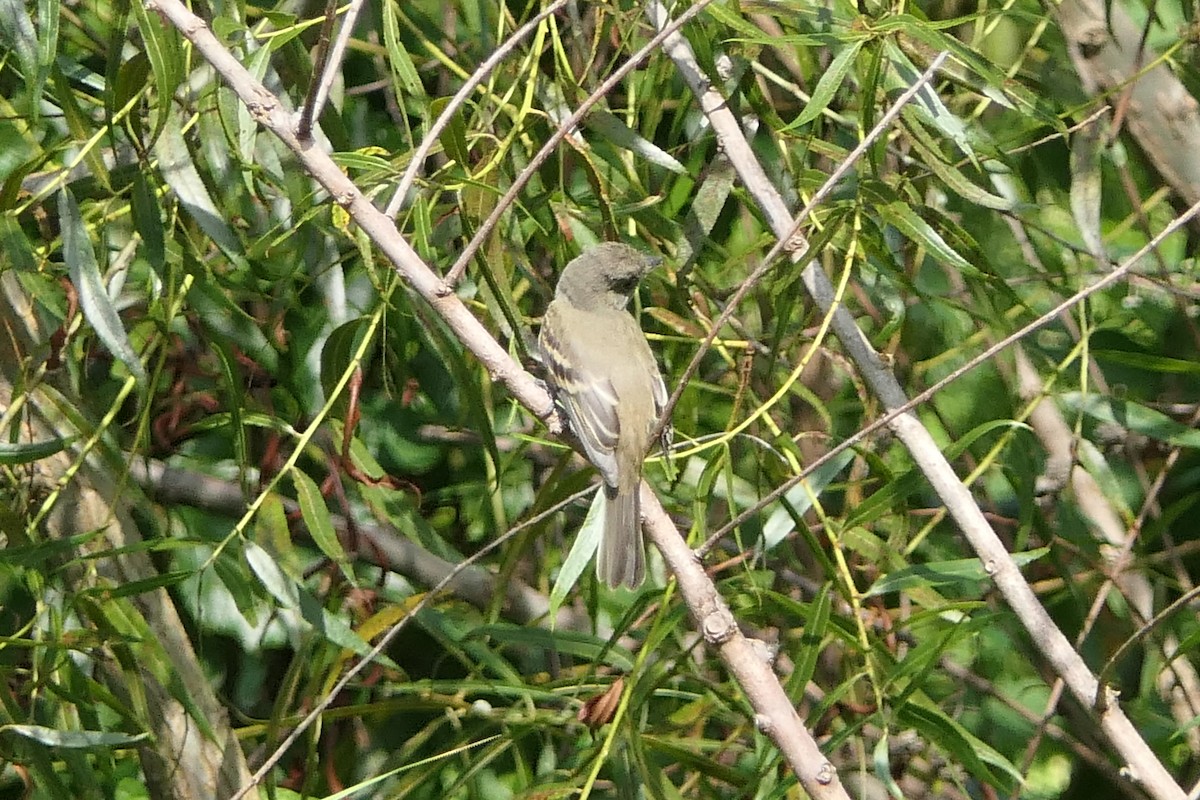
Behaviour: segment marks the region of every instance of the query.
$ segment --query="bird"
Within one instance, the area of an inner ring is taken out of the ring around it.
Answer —
[[[624,243],[606,242],[589,248],[566,265],[559,278],[554,296],[545,313],[539,335],[539,348],[556,401],[565,414],[587,457],[601,475],[604,486],[604,521],[596,565],[597,577],[610,586],[638,587],[645,577],[645,554],[640,520],[639,495],[643,461],[669,397],[659,367],[636,318],[626,308],[641,279],[662,261]]]

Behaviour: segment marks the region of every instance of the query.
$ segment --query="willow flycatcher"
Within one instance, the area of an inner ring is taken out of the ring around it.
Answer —
[[[558,281],[555,296],[546,311],[539,338],[540,350],[559,404],[565,412],[591,463],[598,469],[604,481],[605,503],[603,532],[597,559],[597,576],[608,585],[636,587],[645,579],[645,557],[638,500],[643,460],[668,396],[660,371],[637,320],[626,309],[639,280],[662,259],[650,257],[627,245],[605,242],[589,249],[566,266]]]

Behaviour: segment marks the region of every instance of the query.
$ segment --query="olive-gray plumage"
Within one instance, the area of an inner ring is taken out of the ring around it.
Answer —
[[[638,499],[643,459],[668,396],[655,359],[636,319],[625,309],[640,279],[660,261],[624,244],[604,243],[591,248],[570,262],[560,276],[555,295],[544,316],[538,343],[555,393],[592,464],[598,469],[605,483],[605,513],[602,539],[597,559],[597,575],[608,584],[635,587],[644,580],[645,564]]]

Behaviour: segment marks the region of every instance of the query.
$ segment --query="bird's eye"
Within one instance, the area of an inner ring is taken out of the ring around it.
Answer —
[[[638,284],[638,280],[636,276],[632,276],[614,279],[611,284],[612,291],[622,294],[631,294]]]

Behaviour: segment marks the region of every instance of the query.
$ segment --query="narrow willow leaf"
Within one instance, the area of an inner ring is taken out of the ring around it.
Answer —
[[[989,574],[983,562],[978,558],[970,558],[918,564],[897,570],[878,579],[865,593],[864,597],[876,596],[897,591],[910,590],[917,587],[938,587],[968,584],[989,579]],[[1049,552],[1048,548],[1039,548],[1034,550],[1012,554],[1012,559],[1018,566],[1022,567],[1044,556]]]
[[[0,733],[21,737],[49,747],[72,749],[101,748],[116,748],[132,746],[148,739],[149,733],[127,734],[118,732],[65,730],[36,725],[20,724],[0,725]]]
[[[1076,393],[1063,394],[1059,399],[1064,408],[1086,415],[1100,422],[1113,424],[1174,446],[1200,448],[1200,431],[1175,421],[1166,415],[1145,406],[1132,402],[1094,394]]]
[[[178,31],[172,26],[166,25],[158,15],[148,10],[145,3],[136,0],[130,4],[135,14],[145,51],[150,63],[156,91],[156,101],[153,108],[154,120],[149,144],[155,142],[170,118],[174,96],[183,79],[185,72],[184,54]]]
[[[271,596],[285,608],[294,609],[299,607],[300,587],[282,571],[273,556],[260,546],[248,541],[245,545],[245,555],[248,565]]]
[[[965,123],[947,108],[931,85],[926,83],[905,109],[905,113],[915,113],[938,130],[957,145],[961,151],[973,161],[978,159]],[[885,39],[883,51],[890,64],[886,82],[889,88],[906,90],[918,82],[921,73],[893,41]]]
[[[59,32],[62,15],[60,0],[38,0],[38,21],[40,28],[38,39],[38,69],[34,77],[26,76],[26,86],[30,97],[35,99],[40,97],[46,79],[52,66],[56,62],[58,55]],[[39,104],[35,101],[34,108]]]
[[[449,122],[439,135],[438,140],[446,155],[463,167],[464,172],[469,174],[471,162],[470,147],[467,141],[467,126],[462,114],[456,114],[451,117]],[[440,97],[432,101],[430,107],[430,115],[438,119],[450,102],[450,98]]]
[[[332,643],[363,657],[367,657],[372,649],[371,645],[360,637],[342,618],[324,608],[311,593],[302,589],[300,593],[300,603],[299,608],[302,618],[311,625],[318,634]],[[374,660],[390,669],[399,669],[393,660],[382,654],[375,655]]]
[[[1097,360],[1145,370],[1150,372],[1195,375],[1200,375],[1200,362],[1155,355],[1142,352],[1091,349],[1090,353]]]
[[[964,276],[983,277],[983,273],[951,247],[936,230],[917,214],[909,204],[901,201],[895,201],[876,207],[882,218],[899,230],[907,237],[922,244],[936,260],[959,270]]]
[[[97,596],[106,601],[118,598],[133,596],[153,591],[161,588],[180,584],[192,577],[194,573],[190,570],[177,570],[157,574],[152,577],[120,584],[116,586],[109,586],[86,590],[83,594],[89,594]]]
[[[933,744],[953,754],[975,777],[989,785],[1001,787],[1006,791],[1023,780],[1021,773],[1004,756],[968,731],[959,723],[934,706],[915,701],[904,704],[898,711],[897,718],[900,723],[914,728]],[[1001,781],[987,765],[999,767],[1008,777],[1009,781]]]
[[[131,345],[118,313],[105,288],[86,227],[77,203],[68,189],[60,190],[58,206],[63,242],[63,256],[68,268],[70,278],[78,294],[81,309],[105,347],[128,368],[141,384],[145,382],[146,374],[137,354]]]
[[[807,125],[826,109],[834,96],[843,83],[848,72],[862,47],[862,42],[854,42],[835,57],[819,80],[809,101],[801,113],[784,131]]]
[[[557,577],[550,596],[550,618],[554,620],[560,607],[576,584],[599,547],[603,526],[603,510],[605,501],[603,487],[598,487],[589,510]]]
[[[709,166],[704,181],[696,191],[688,197],[691,203],[682,235],[676,237],[676,259],[681,265],[693,259],[711,233],[732,191],[736,177],[736,173],[728,157],[722,153],[718,153]]]
[[[39,45],[36,28],[28,12],[28,5],[20,0],[0,0],[0,38],[8,50],[15,54],[17,63],[25,77],[26,89],[30,96],[29,108],[36,111],[40,105],[37,99],[41,90],[37,80],[40,70],[39,65]]]
[[[939,51],[949,51],[957,63],[972,71],[982,79],[982,85],[967,78],[966,82],[975,90],[1007,107],[1014,105],[1009,98],[1025,113],[1034,116],[1040,123],[1057,131],[1065,137],[1067,132],[1065,123],[1052,109],[1045,98],[1037,95],[1020,82],[1009,78],[1004,72],[942,27],[948,27],[952,32],[959,24],[951,20],[936,25],[908,14],[896,14],[880,20],[875,29],[876,34],[891,30],[900,30],[904,34],[899,38],[900,46],[913,56],[922,44],[925,50],[917,58],[919,64]],[[952,63],[947,65],[946,72],[952,75],[956,74],[956,66]]]
[[[903,792],[895,781],[890,760],[889,737],[886,729],[873,748],[873,761],[875,777],[887,787],[887,793],[894,797],[904,797]]]
[[[804,630],[801,642],[800,657],[795,660],[795,671],[788,682],[802,691],[814,675],[820,654],[824,651],[822,644],[831,616],[833,599],[835,595],[832,585],[826,584],[820,590],[810,606],[810,613],[804,623]]]
[[[184,207],[200,227],[239,267],[243,267],[240,256],[242,248],[237,237],[226,221],[224,213],[218,210],[193,161],[193,157],[183,137],[181,116],[175,111],[155,144],[155,151],[160,163],[161,173]]]
[[[92,119],[78,103],[71,81],[75,80],[89,87],[96,83],[103,87],[103,77],[82,67],[71,70],[69,78],[62,66],[70,66],[65,63],[61,66],[57,63],[51,67],[51,86],[66,125],[72,136],[80,142],[88,142],[90,146],[85,146],[82,151],[83,159],[92,177],[107,189],[111,186],[109,168],[93,138],[95,131]]]
[[[736,41],[769,42],[773,44],[777,41],[774,37],[768,38],[761,29],[745,19],[732,8],[728,8],[723,4],[715,3],[710,5],[704,10],[705,15],[711,16],[723,24],[740,33],[744,40],[740,38]],[[827,43],[827,38],[821,43]]]
[[[305,473],[294,467],[291,471],[291,477],[296,490],[302,516],[310,535],[321,551],[341,568],[344,574],[353,582],[353,575],[348,557],[336,533],[329,510],[317,484]]]
[[[417,99],[425,97],[425,91],[416,68],[400,37],[399,22],[395,6],[395,0],[388,0],[384,5],[384,40],[393,76],[396,80],[396,92],[401,101],[406,97]]]
[[[35,544],[13,546],[11,538],[9,546],[4,549],[4,564],[16,568],[32,568],[44,570],[52,569],[51,565],[60,559],[66,559],[75,555],[77,550],[102,534],[104,529],[100,528],[95,530],[73,535],[63,539],[52,539]]]
[[[686,174],[687,170],[679,161],[630,128],[620,119],[606,110],[596,108],[585,119],[586,127],[604,137],[614,144],[635,154],[650,162],[678,174]]]
[[[969,201],[986,208],[1005,211],[1012,210],[1017,205],[1014,200],[989,192],[972,181],[955,166],[944,159],[930,136],[914,115],[904,117],[914,148],[921,157],[921,163],[926,166],[945,182],[947,188]],[[995,161],[988,161],[988,166],[1002,169],[1002,165]]]
[[[523,648],[533,647],[545,651],[575,656],[590,663],[598,663],[602,656],[607,664],[623,672],[631,672],[635,666],[632,655],[624,648],[590,634],[573,631],[553,631],[542,628],[505,623],[476,626],[471,631],[472,638],[483,639],[502,645],[518,645]]]
[[[1071,185],[1069,195],[1071,212],[1088,252],[1101,264],[1107,263],[1101,230],[1101,137],[1104,127],[1097,124],[1084,126],[1073,134],[1071,141],[1070,156]]]
[[[761,777],[743,762],[731,765],[722,764],[709,754],[697,748],[697,740],[690,736],[672,737],[642,733],[637,737],[655,757],[651,764],[670,763],[674,769],[688,769],[690,774],[701,776],[700,780],[722,782],[731,786],[754,786],[761,790]],[[671,794],[660,794],[648,791],[644,795],[651,798],[682,798],[686,796],[677,791]],[[782,797],[782,794],[762,793],[760,797]],[[674,785],[665,780],[663,789],[669,791]],[[576,792],[563,792],[563,797]]]
[[[7,465],[31,463],[58,453],[71,444],[76,437],[68,437],[28,443],[0,443],[0,464]]]
[[[367,656],[372,647],[355,633],[344,620],[329,612],[305,589],[284,573],[270,553],[254,542],[246,542],[244,546],[246,560],[254,574],[281,606],[299,612],[300,616],[323,638],[360,656]],[[391,668],[397,668],[393,661],[381,654],[374,657],[377,661]]]
[[[828,486],[856,456],[854,450],[846,449],[788,491],[781,502],[781,507],[774,510],[763,527],[764,546],[766,550],[771,550],[795,530],[795,520],[807,512],[812,505],[813,498],[819,497]]]
[[[320,380],[324,398],[329,398],[344,374],[351,365],[355,355],[363,343],[363,338],[371,329],[371,318],[365,316],[350,320],[340,325],[331,332],[322,346],[320,358]],[[364,367],[369,363],[375,348],[373,341],[363,358],[356,366]],[[340,399],[335,407],[343,415],[346,411],[346,402],[344,397]]]
[[[207,280],[200,280],[193,286],[188,298],[193,308],[201,320],[214,334],[234,344],[244,353],[269,372],[273,372],[278,369],[279,355],[260,328],[257,322],[227,297],[222,290]]]

